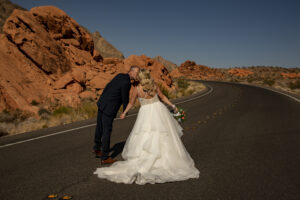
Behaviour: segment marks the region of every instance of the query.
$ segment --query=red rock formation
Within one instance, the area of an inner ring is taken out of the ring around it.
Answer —
[[[188,60],[183,63],[177,68],[172,71],[170,75],[173,77],[179,77],[183,76],[188,78],[190,79],[194,79],[211,80],[220,79],[224,78],[224,74],[218,69],[211,68],[207,66],[203,65],[199,65],[192,61],[191,61]]]
[[[101,55],[94,50],[93,41],[90,35],[83,29],[78,24],[61,10],[52,6],[46,6],[44,7],[37,7],[27,11],[15,10],[7,20],[3,28],[4,33],[1,37],[0,41],[1,45],[0,54],[1,65],[0,63],[2,93],[5,93],[12,98],[6,98],[2,97],[0,110],[7,109],[14,109],[18,108],[36,113],[38,108],[29,104],[34,100],[40,103],[44,103],[48,99],[52,100],[57,99],[62,103],[74,106],[80,102],[78,94],[84,89],[81,85],[84,80],[78,73],[77,67],[86,68],[99,66],[102,59]]]
[[[227,72],[232,75],[240,77],[246,77],[252,74],[253,74],[253,72],[249,70],[234,68],[230,69],[227,71]]]
[[[0,112],[4,109],[13,110],[18,108],[24,110],[35,113],[38,112],[39,107],[31,104],[34,101],[44,105],[57,101],[62,105],[74,106],[75,107],[79,104],[82,98],[92,98],[96,100],[102,92],[107,83],[118,73],[126,73],[131,65],[135,64],[145,68],[149,68],[156,82],[160,83],[167,89],[173,89],[172,81],[170,76],[164,65],[144,55],[140,56],[133,55],[124,60],[116,58],[102,58],[101,54],[95,50],[91,35],[74,20],[61,10],[52,6],[35,7],[28,11],[15,10],[7,20],[3,28],[4,34],[0,34]]]
[[[146,56],[144,54],[140,56],[132,55],[128,57],[128,58],[124,60],[124,68],[128,71],[131,65],[137,65],[143,68],[149,69],[151,73],[151,75],[158,84],[160,84],[168,90],[173,89],[175,89],[174,85],[172,84],[172,80],[170,74],[164,65],[158,61]]]
[[[286,73],[282,72],[281,75],[284,79],[289,79],[300,78],[300,72],[296,73]]]

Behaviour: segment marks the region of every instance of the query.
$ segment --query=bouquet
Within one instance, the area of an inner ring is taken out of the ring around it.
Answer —
[[[181,123],[184,122],[185,118],[185,113],[183,109],[179,107],[177,107],[178,111],[177,113],[174,113],[174,109],[173,112],[173,116],[177,121]]]

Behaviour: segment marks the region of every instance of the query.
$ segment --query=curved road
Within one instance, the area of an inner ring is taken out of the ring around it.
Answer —
[[[117,184],[96,177],[92,172],[100,165],[100,161],[92,154],[93,138],[95,126],[95,119],[75,123],[14,136],[0,138],[0,196],[1,200],[12,199],[45,199],[48,194],[57,193],[61,196],[66,194],[73,195],[75,199],[85,200],[96,199],[210,199],[233,199],[241,200],[250,199],[290,199],[300,199],[300,165],[300,103],[289,97],[261,88],[238,84],[210,81],[201,81],[209,87],[199,98],[198,94],[176,100],[181,102],[178,106],[184,108],[187,114],[186,121],[183,125],[184,133],[182,140],[200,172],[200,179],[192,179],[185,181],[160,184],[135,185]],[[120,159],[120,151],[135,121],[137,110],[132,110],[131,115],[123,120],[115,120],[112,136],[113,153]]]

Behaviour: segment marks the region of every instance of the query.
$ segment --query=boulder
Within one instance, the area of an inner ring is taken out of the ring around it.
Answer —
[[[102,73],[99,73],[98,75],[93,78],[90,82],[90,86],[93,88],[98,89],[104,89],[106,85],[113,77]]]
[[[97,98],[96,94],[90,91],[84,91],[80,93],[79,96],[81,99],[89,98],[96,99]]]
[[[67,85],[68,84],[72,82],[73,82],[73,78],[71,74],[69,73],[67,73],[64,75],[54,83],[53,88],[56,89],[61,89],[66,87]]]
[[[79,83],[75,82],[74,83],[67,85],[66,89],[69,91],[73,92],[77,94],[78,94],[83,91],[83,88]]]

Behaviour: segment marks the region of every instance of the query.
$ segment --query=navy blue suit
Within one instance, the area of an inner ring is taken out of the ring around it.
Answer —
[[[106,85],[101,96],[97,102],[98,109],[97,120],[97,125],[95,131],[95,135],[94,140],[95,144],[94,146],[94,150],[102,150],[103,156],[100,158],[104,160],[108,158],[110,147],[110,137],[112,129],[112,125],[113,121],[117,114],[119,110],[121,105],[123,104],[123,111],[125,110],[129,101],[129,94],[131,83],[129,74],[125,73],[119,73]]]

